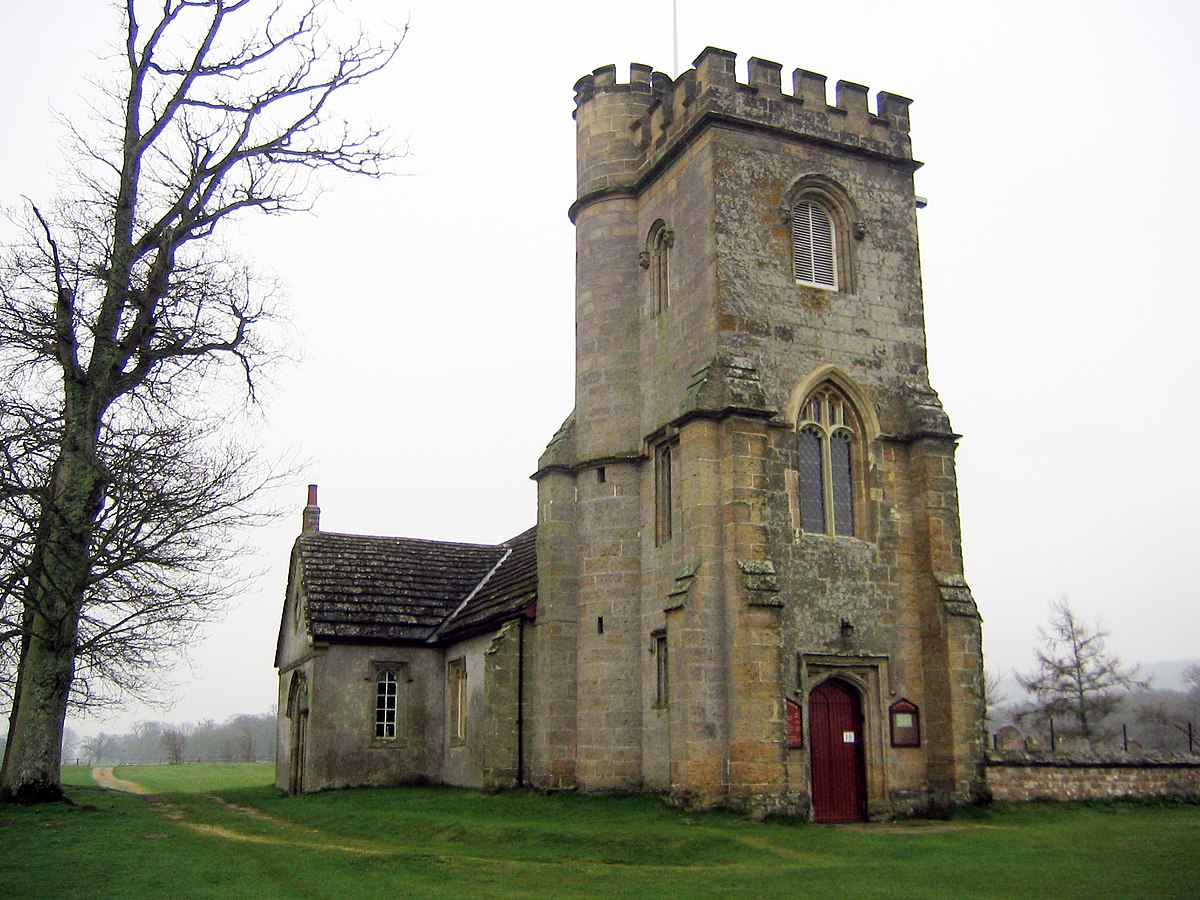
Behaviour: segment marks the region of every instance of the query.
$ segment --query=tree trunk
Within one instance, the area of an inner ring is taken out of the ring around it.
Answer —
[[[99,424],[71,429],[68,424],[53,472],[49,494],[43,504],[26,584],[25,619],[28,623],[17,694],[14,699],[0,789],[0,801],[35,803],[66,799],[61,788],[61,745],[69,694],[73,678],[79,617],[89,577],[89,550],[95,520],[102,502],[104,482],[95,460]]]
[[[60,785],[61,747],[68,697],[74,669],[75,618],[69,617],[56,629],[42,616],[34,615],[34,627],[37,635],[29,640],[23,667],[19,696],[14,699],[14,714],[11,721],[0,798],[11,802],[36,803],[65,799]]]

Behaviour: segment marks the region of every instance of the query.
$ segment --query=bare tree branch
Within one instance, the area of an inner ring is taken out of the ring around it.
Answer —
[[[66,706],[113,703],[142,690],[169,651],[218,613],[238,584],[231,576],[240,544],[230,537],[263,518],[258,495],[282,474],[257,463],[252,453],[218,437],[219,421],[205,410],[221,394],[219,376],[233,371],[253,404],[259,371],[279,355],[270,342],[274,290],[219,240],[225,221],[251,211],[274,214],[312,207],[325,172],[384,175],[394,157],[382,130],[352,127],[334,114],[337,97],[389,64],[405,34],[378,42],[357,31],[342,41],[333,3],[312,0],[125,0],[121,81],[97,106],[108,128],[94,134],[69,125],[77,152],[75,189],[52,204],[26,203],[19,238],[0,253],[0,691],[11,697],[10,735],[0,776],[0,796],[30,801],[59,797],[59,754]]]
[[[1093,746],[1108,734],[1105,721],[1120,705],[1127,691],[1148,688],[1148,683],[1139,679],[1137,667],[1127,668],[1106,651],[1105,642],[1109,634],[1098,626],[1089,627],[1078,617],[1065,598],[1052,604],[1050,625],[1039,629],[1043,646],[1036,652],[1037,667],[1032,673],[1016,675],[1018,683],[1035,698],[1037,712],[1044,717],[1065,720],[1069,730]]]

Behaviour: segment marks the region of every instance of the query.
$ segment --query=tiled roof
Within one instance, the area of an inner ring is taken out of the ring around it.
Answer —
[[[448,640],[460,638],[486,631],[498,623],[515,617],[530,606],[537,597],[536,529],[532,528],[500,546],[511,551],[473,597],[462,608],[448,619],[438,634],[439,639]]]
[[[453,632],[460,637],[515,615],[536,596],[536,565],[532,530],[500,546],[317,532],[302,534],[297,540],[298,557],[303,574],[309,628],[314,639],[365,642],[426,641],[457,611]],[[525,568],[502,565],[498,563],[519,557]]]

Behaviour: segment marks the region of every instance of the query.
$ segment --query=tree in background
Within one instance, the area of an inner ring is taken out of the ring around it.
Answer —
[[[1184,687],[1183,691],[1163,690],[1150,691],[1139,705],[1137,716],[1148,739],[1152,745],[1165,750],[1187,750],[1194,753],[1200,745],[1200,666],[1191,665],[1182,672]]]
[[[219,373],[234,370],[251,402],[258,370],[272,356],[263,329],[271,313],[271,291],[219,239],[223,223],[239,212],[283,213],[310,208],[322,171],[378,176],[391,156],[378,129],[357,132],[330,114],[335,96],[386,66],[400,42],[375,43],[359,33],[337,38],[321,0],[296,5],[287,0],[125,0],[119,82],[96,104],[103,121],[95,135],[69,125],[75,147],[74,184],[54,205],[29,205],[21,236],[6,248],[0,280],[0,643],[17,672],[12,683],[9,737],[0,776],[0,798],[28,803],[58,799],[63,722],[71,697],[86,703],[103,684],[121,694],[155,666],[161,648],[175,644],[212,613],[227,592],[220,567],[231,530],[254,520],[253,498],[269,478],[245,451],[222,442],[216,424],[237,404]]]
[[[155,721],[139,721],[126,733],[106,734],[85,738],[81,746],[81,752],[85,760],[94,762],[101,757],[112,764],[169,763],[181,762],[186,758],[204,762],[220,761],[225,762],[268,760],[273,759],[277,722],[274,713],[240,714],[218,723],[210,719],[196,723],[170,723]]]
[[[1137,667],[1127,669],[1106,650],[1105,643],[1108,633],[1098,626],[1090,627],[1083,623],[1065,598],[1052,604],[1050,625],[1038,628],[1042,646],[1037,652],[1037,669],[1029,674],[1016,674],[1017,682],[1035,698],[1037,715],[1065,723],[1064,733],[1081,738],[1091,746],[1111,735],[1104,722],[1118,708],[1128,690],[1148,687],[1145,682],[1138,680]]]
[[[168,763],[177,765],[182,763],[188,737],[187,729],[183,727],[168,726],[162,729],[159,735],[160,744],[168,759]]]
[[[79,744],[79,735],[71,728],[67,726],[64,730],[62,745],[62,754],[64,759],[68,759],[74,757]]]
[[[1183,678],[1186,689],[1191,695],[1200,697],[1200,665],[1190,665],[1183,671]]]
[[[1001,677],[985,670],[983,683],[984,689],[984,721],[987,728],[994,727],[998,721],[1007,715],[1006,707],[1010,699],[1003,687]]]
[[[85,739],[81,745],[82,752],[90,763],[99,763],[111,754],[114,744],[114,739],[102,732],[97,735]]]

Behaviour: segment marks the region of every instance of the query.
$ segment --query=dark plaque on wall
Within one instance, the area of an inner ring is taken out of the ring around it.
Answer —
[[[891,745],[897,747],[919,747],[921,742],[920,735],[919,710],[917,705],[903,698],[893,704],[889,709],[891,732]]]

